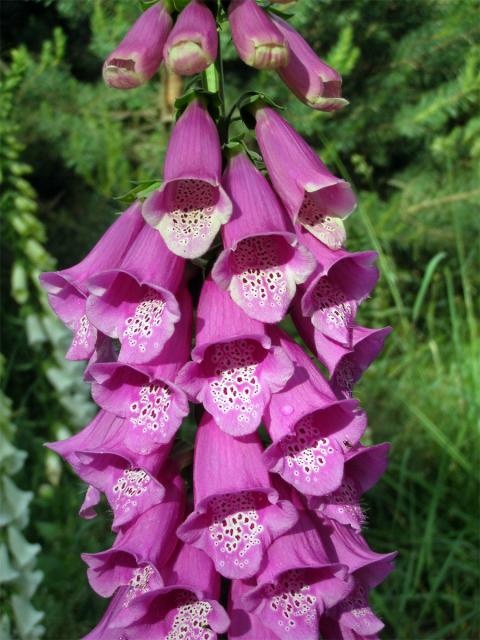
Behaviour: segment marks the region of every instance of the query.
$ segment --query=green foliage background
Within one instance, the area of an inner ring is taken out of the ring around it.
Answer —
[[[391,324],[395,330],[383,355],[366,374],[355,393],[370,414],[369,439],[392,441],[391,465],[386,476],[367,498],[369,521],[365,536],[377,551],[400,550],[396,572],[374,594],[373,603],[387,624],[384,639],[477,639],[479,568],[478,523],[478,432],[480,365],[477,327],[479,272],[480,45],[479,2],[472,0],[298,0],[293,21],[317,51],[342,73],[349,107],[334,116],[312,112],[292,98],[273,74],[257,74],[237,62],[225,33],[227,99],[231,101],[246,87],[264,91],[287,106],[286,114],[335,172],[352,181],[360,195],[360,208],[347,224],[350,250],[373,248],[380,253],[381,282],[362,310],[361,323],[376,326]],[[45,614],[46,639],[76,639],[93,627],[106,604],[89,591],[79,553],[108,547],[108,513],[93,521],[83,522],[75,515],[81,501],[82,484],[45,452],[41,444],[82,426],[89,411],[84,392],[74,385],[82,373],[77,369],[64,373],[59,352],[61,337],[55,336],[44,299],[35,282],[39,271],[56,263],[60,269],[79,260],[113,219],[121,205],[111,197],[128,191],[132,180],[159,177],[169,127],[161,114],[162,88],[157,79],[141,89],[125,93],[107,89],[100,80],[101,59],[114,47],[138,12],[137,3],[114,0],[15,0],[1,3],[3,91],[12,104],[0,110],[3,146],[15,149],[1,157],[5,195],[2,199],[2,252],[3,351],[8,361],[2,385],[12,402],[10,417],[15,422],[17,444],[29,453],[25,467],[16,476],[17,485],[34,492],[27,538],[43,547],[38,562],[45,576],[33,602]]]

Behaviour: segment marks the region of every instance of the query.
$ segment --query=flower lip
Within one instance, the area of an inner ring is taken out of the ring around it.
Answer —
[[[215,341],[211,341],[195,346],[192,352],[192,360],[198,363],[202,363],[208,350],[218,344],[227,344],[236,341],[252,340],[257,342],[264,350],[268,351],[272,345],[271,339],[267,334],[243,333],[233,338],[231,337],[227,337],[221,338]]]
[[[207,251],[221,227],[230,217],[232,210],[232,206],[229,197],[218,180],[207,176],[196,176],[189,173],[165,180],[158,190],[149,195],[145,201],[142,210],[142,214],[146,222],[157,229],[161,234],[170,251],[183,257],[193,259],[199,257]],[[185,192],[192,188],[203,189],[203,202],[194,199],[187,203],[182,203],[177,200],[182,199],[182,187]],[[205,184],[212,188],[212,193],[205,192]]]

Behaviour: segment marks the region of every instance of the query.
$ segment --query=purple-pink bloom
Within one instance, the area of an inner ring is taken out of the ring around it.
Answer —
[[[343,479],[345,455],[349,448],[359,441],[366,427],[365,415],[357,410],[357,402],[337,400],[327,382],[299,345],[277,329],[275,341],[295,363],[295,371],[285,388],[273,396],[264,417],[265,424],[273,442],[264,453],[265,464],[270,471],[277,473],[287,482],[304,494],[321,496],[329,494],[339,488]]]
[[[386,337],[392,332],[391,327],[371,329],[357,325],[353,326],[351,336],[351,347],[347,347],[327,337],[312,324],[311,319],[305,318],[302,312],[300,301],[296,300],[292,308],[292,317],[300,335],[310,350],[315,353],[319,359],[327,368],[331,376],[330,383],[337,396],[348,398],[352,396],[353,387],[362,375],[383,349]]]
[[[333,248],[337,248],[345,236],[341,220],[350,214],[356,208],[356,198],[349,184],[345,181],[331,174],[321,160],[300,135],[273,109],[268,106],[256,110],[256,136],[273,185],[294,223],[300,224],[318,238]]]
[[[214,62],[217,56],[218,40],[216,21],[211,11],[204,4],[202,0],[191,0],[187,6],[183,9],[177,19],[173,28],[168,37],[164,47],[164,55],[165,63],[169,70],[180,75],[191,75],[203,72],[206,68]]]
[[[309,317],[315,328],[327,337],[348,347],[352,347],[352,335],[354,323],[359,304],[369,295],[378,281],[379,273],[374,263],[378,256],[375,252],[350,253],[341,249],[333,251],[306,231],[300,231],[299,235],[300,241],[308,248],[318,261],[318,266],[305,284],[299,288],[302,315]]]
[[[348,595],[352,588],[347,566],[330,558],[329,549],[321,534],[305,511],[296,526],[273,543],[267,552],[268,562],[257,578],[257,585],[244,594],[243,603],[246,609],[261,618],[262,624],[269,628],[280,639],[293,638],[300,640],[317,640],[319,636],[319,621],[325,610],[334,606]]]
[[[340,109],[349,103],[342,98],[342,79],[338,72],[319,58],[315,52],[300,34],[284,20],[273,14],[273,20],[276,26],[287,41],[290,52],[289,60],[287,65],[278,70],[280,77],[288,87],[300,100],[313,109],[327,111],[334,111]]]
[[[232,0],[229,5],[228,16],[232,34],[233,42],[240,58],[248,65],[260,69],[274,69],[285,66],[289,59],[289,48],[285,38],[266,13],[254,0]]]
[[[349,567],[353,588],[345,598],[328,611],[327,615],[338,621],[340,627],[348,638],[348,630],[361,637],[364,636],[369,637],[379,632],[384,626],[382,622],[372,611],[368,602],[368,592],[386,578],[393,568],[393,563],[396,553],[380,554],[375,552],[370,549],[361,535],[350,529],[334,522],[330,539],[333,545],[332,551],[339,562],[344,563]]]
[[[362,495],[375,485],[387,468],[389,444],[384,443],[375,446],[365,447],[358,445],[346,453],[343,479],[340,487],[328,495],[308,497],[308,507],[319,515],[332,519],[344,525],[349,525],[356,531],[360,531],[366,520],[360,501]]]
[[[220,183],[222,162],[219,135],[215,124],[200,100],[193,100],[176,123],[168,144],[164,165],[164,181],[160,189],[151,194],[144,203],[142,212],[147,222],[159,231],[168,247],[173,253],[186,258],[197,258],[207,251],[220,228],[230,217],[232,210],[232,204]]]
[[[108,336],[119,340],[121,346],[118,358],[120,362],[144,364],[150,362],[161,353],[167,340],[173,335],[175,325],[181,316],[176,294],[182,280],[184,268],[184,260],[170,253],[160,235],[148,224],[142,229],[119,265],[115,268],[96,273],[88,282],[90,294],[87,304],[87,316],[91,324]]]
[[[135,88],[145,83],[152,77],[159,67],[162,61],[164,43],[173,24],[172,18],[166,8],[164,0],[160,0],[144,12],[137,20],[117,47],[106,59],[103,66],[103,78],[107,85],[119,89],[130,89]]]
[[[236,439],[220,430],[211,416],[205,413],[198,429],[195,444],[194,479],[194,510],[176,532],[180,539],[203,550],[213,559],[217,571],[227,578],[248,578],[254,576],[260,569],[266,550],[275,539],[293,527],[298,518],[296,508],[288,501],[279,499],[279,494],[272,486],[262,460],[263,447],[256,433]]]
[[[158,447],[171,441],[180,425],[182,420],[188,413],[188,401],[183,391],[174,383],[178,372],[188,359],[191,341],[192,319],[191,299],[187,290],[183,289],[179,296],[182,311],[180,320],[177,324],[175,333],[165,344],[160,354],[147,365],[128,365],[119,361],[109,362],[96,361],[90,364],[86,372],[86,378],[92,381],[92,395],[97,404],[106,410],[128,420],[129,428],[125,436],[125,444],[133,451],[144,454],[149,453]]]
[[[101,271],[117,267],[145,224],[141,215],[141,207],[139,203],[134,203],[116,220],[82,261],[72,267],[59,271],[42,273],[39,280],[47,292],[50,305],[56,314],[73,333],[73,340],[67,355],[67,359],[76,360],[88,359],[93,353],[97,337],[97,331],[90,323],[86,314],[86,300],[88,293],[87,283],[90,277]]]
[[[116,631],[115,639],[125,637],[131,640],[177,640],[181,638],[196,640],[215,640],[218,633],[225,633],[229,625],[228,615],[218,601],[220,596],[220,581],[211,561],[203,552],[188,545],[179,545],[173,558],[162,571],[164,582],[163,586],[145,592],[112,613],[108,622],[110,627]],[[93,636],[99,640],[110,640],[110,636]],[[122,636],[121,631],[126,631]]]
[[[233,202],[233,214],[230,221],[222,227],[222,236],[225,249],[218,258],[212,270],[212,277],[222,288],[228,289],[233,299],[251,318],[273,324],[283,319],[295,294],[297,284],[304,282],[315,268],[315,260],[308,250],[299,244],[285,213],[267,181],[243,152],[230,158],[223,180],[223,186]]]
[[[131,585],[138,575],[153,568],[159,570],[169,561],[177,543],[175,531],[184,516],[185,500],[184,484],[181,475],[177,474],[166,482],[166,493],[163,501],[153,506],[125,528],[120,530],[111,548],[105,551],[91,554],[87,553],[80,555],[88,567],[87,576],[91,587],[101,596],[110,597],[118,587]]]
[[[273,346],[263,324],[245,315],[241,308],[209,278],[203,284],[197,310],[196,345],[192,352],[192,362],[185,365],[179,373],[176,382],[189,396],[193,401],[201,402],[222,430],[234,436],[246,435],[255,431],[261,422],[264,411],[272,395],[284,387],[293,372],[293,364],[280,347]]]

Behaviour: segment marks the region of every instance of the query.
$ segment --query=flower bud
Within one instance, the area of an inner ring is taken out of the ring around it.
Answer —
[[[173,23],[170,15],[166,9],[163,0],[148,9],[137,20],[119,45],[107,58],[103,67],[103,77],[106,84],[117,89],[128,89],[135,88],[147,82],[156,72],[162,61],[164,44]]]
[[[312,108],[317,110],[330,111],[339,110],[349,103],[341,97],[341,90],[342,80],[338,72],[321,60],[301,35],[284,20],[274,15],[273,19],[275,24],[288,43],[290,54],[288,64],[277,71],[281,78],[294,94],[303,102]]]
[[[228,13],[234,44],[241,59],[248,65],[260,69],[273,69],[285,66],[289,58],[289,49],[285,38],[263,10],[254,0],[233,0],[230,4]]]
[[[180,14],[170,34],[164,47],[164,57],[169,70],[180,75],[193,75],[203,71],[215,61],[217,55],[218,39],[215,19],[210,10],[199,0],[192,0]]]

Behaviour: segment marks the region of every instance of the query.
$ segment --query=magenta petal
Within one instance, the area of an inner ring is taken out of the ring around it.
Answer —
[[[114,514],[112,529],[115,531],[129,523],[153,506],[163,500],[165,495],[165,487],[146,470],[131,466],[125,459],[118,455],[92,452],[78,452],[77,456],[83,468],[79,474],[85,482],[89,482],[105,494]]]
[[[248,65],[260,69],[272,69],[285,66],[289,58],[289,49],[284,37],[266,12],[253,0],[232,0],[229,5],[228,14],[234,45],[241,59]]]
[[[197,258],[207,251],[221,226],[230,218],[232,207],[230,200],[220,185],[221,173],[221,154],[219,137],[216,126],[206,109],[195,99],[187,108],[177,122],[169,141],[165,159],[164,172],[164,182],[161,188],[150,195],[144,203],[142,212],[147,222],[159,231],[168,247],[173,253],[186,258]]]
[[[348,183],[332,175],[314,152],[289,124],[271,108],[266,107],[256,112],[256,129],[257,139],[271,179],[276,191],[294,222],[301,224],[318,237],[322,231],[322,227],[327,217],[345,217],[353,211],[356,205],[356,199]]]
[[[79,516],[87,520],[95,518],[97,514],[96,513],[95,508],[99,503],[101,499],[101,493],[98,489],[93,486],[89,485],[85,494],[85,497],[79,511]]]
[[[260,321],[273,323],[282,320],[296,291],[296,285],[305,281],[315,267],[315,261],[309,252],[298,244],[281,206],[267,181],[242,152],[230,159],[223,181],[225,188],[233,202],[233,214],[231,220],[222,229],[225,250],[219,257],[212,271],[213,279],[223,288],[229,290],[233,300],[251,317]]]
[[[218,37],[215,19],[211,11],[199,0],[191,0],[189,4],[182,10],[176,21],[174,26],[167,39],[164,49],[165,62],[169,70],[180,75],[192,75],[203,71],[214,62],[217,56]]]
[[[159,1],[141,14],[119,45],[107,58],[103,66],[103,78],[107,85],[119,89],[129,89],[138,87],[148,81],[154,74],[162,62],[164,44],[173,23],[172,19],[165,7],[163,0]]]
[[[147,363],[160,354],[167,340],[173,335],[174,327],[180,317],[179,304],[175,295],[182,277],[184,265],[183,261],[169,252],[159,235],[151,227],[145,226],[118,269],[102,272],[90,279],[89,286],[91,293],[87,306],[87,314],[90,322],[107,335],[120,340],[121,346],[119,357],[120,361],[132,363]]]
[[[169,378],[151,377],[134,368],[118,363],[94,364],[89,371],[95,381],[92,386],[92,397],[102,408],[128,420],[129,429],[125,437],[125,443],[132,450],[146,455],[159,446],[170,442],[180,425],[182,420],[188,413],[188,403],[184,394]]]
[[[374,252],[350,253],[342,250],[332,251],[309,234],[304,232],[299,234],[300,241],[306,245],[319,262],[319,266],[301,289],[301,307],[303,315],[310,317],[315,328],[329,338],[347,347],[351,347],[353,326],[358,306],[370,293],[379,278],[379,271],[373,264],[378,255]]]
[[[228,578],[246,578],[255,575],[259,570],[265,551],[273,540],[292,527],[297,519],[297,511],[290,502],[278,499],[278,493],[272,488],[262,462],[262,446],[258,437],[253,435],[240,439],[232,437],[222,432],[209,415],[205,414],[197,434],[195,449],[194,480],[195,492],[195,510],[178,530],[178,535],[181,539],[202,549],[213,559],[217,571]]]
[[[349,103],[341,97],[342,78],[335,70],[320,59],[300,34],[287,22],[277,16],[273,15],[273,20],[275,25],[286,39],[290,52],[289,63],[278,71],[281,78],[294,94],[303,102],[314,109],[325,111],[332,111],[340,109]]]
[[[296,426],[294,433],[283,438],[269,447],[265,453],[265,464],[270,471],[278,473],[283,479],[305,494],[316,495],[322,495],[329,494],[340,486],[343,477],[344,457],[342,449],[333,437],[322,437],[322,422],[314,415],[302,419]],[[324,410],[326,414],[324,420],[329,421],[328,411]]]
[[[213,416],[222,430],[237,437],[254,432],[258,427],[271,396],[285,385],[292,373],[292,363],[280,348],[270,348],[271,341],[262,325],[248,318],[210,279],[203,286],[198,308],[197,321],[197,344],[191,355],[197,362],[186,364],[177,377],[177,383],[195,400],[202,403]]]
[[[177,541],[174,532],[184,513],[184,492],[183,481],[180,476],[176,476],[168,488],[164,501],[152,507],[140,516],[123,532],[119,533],[111,549],[96,554],[82,554],[82,558],[89,567],[87,574],[90,585],[99,595],[106,597],[112,595],[119,586],[132,584],[139,573],[150,572],[146,567],[161,568],[169,559],[174,550]]]

